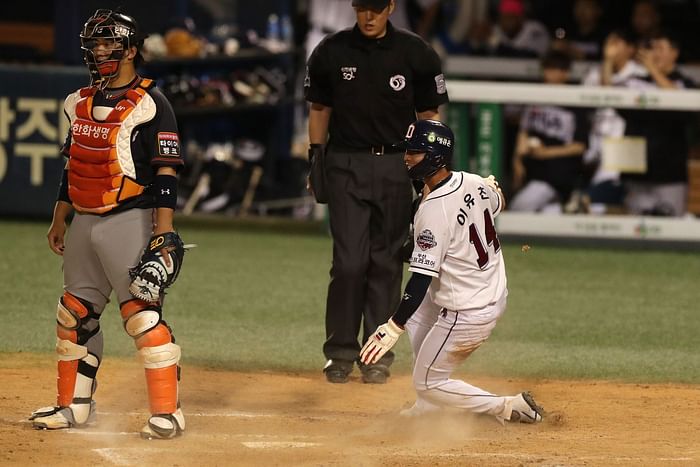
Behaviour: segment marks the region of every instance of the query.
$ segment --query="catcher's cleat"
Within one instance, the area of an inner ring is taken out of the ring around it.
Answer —
[[[507,421],[512,422],[528,423],[530,424],[542,421],[544,414],[544,409],[536,404],[532,396],[529,392],[525,392],[513,397],[510,402],[512,410],[510,417]]]
[[[140,433],[141,437],[145,439],[170,439],[181,435],[185,429],[185,418],[180,408],[174,414],[157,414],[150,417],[147,423],[142,429]]]
[[[74,427],[83,427],[95,421],[95,401],[90,401],[90,412],[85,423],[77,423],[70,407],[43,407],[33,412],[29,419],[32,421],[32,426],[37,429],[46,429],[50,430],[63,429]]]

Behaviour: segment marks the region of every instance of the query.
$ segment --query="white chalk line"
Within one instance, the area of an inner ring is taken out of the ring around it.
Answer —
[[[121,432],[99,431],[92,431],[88,429],[67,429],[63,431],[68,434],[75,434],[85,436],[133,436],[140,434],[137,432]]]
[[[185,417],[211,417],[215,418],[219,417],[224,418],[297,418],[305,420],[335,420],[335,417],[325,416],[315,416],[291,414],[276,414],[236,411],[232,411],[228,412],[184,412]],[[144,412],[103,412],[99,411],[95,414],[99,416],[147,416],[148,414]]]
[[[122,458],[122,456],[118,453],[116,448],[97,448],[91,450],[99,455],[106,461],[111,463],[115,465],[131,465],[130,462]]]
[[[125,465],[123,466],[137,465],[143,462],[143,457],[144,453],[153,453],[155,454],[166,451],[164,449],[146,448],[138,447],[140,448],[95,448],[91,450],[95,452],[105,460],[115,465]],[[134,452],[129,455],[130,451]]]
[[[289,435],[250,434],[207,433],[199,433],[195,431],[185,431],[184,438],[206,438],[211,439],[215,438],[234,439],[270,439],[289,438]],[[139,432],[113,431],[95,431],[87,429],[67,429],[62,430],[64,433],[83,436],[109,437],[128,436],[136,436],[141,434]],[[292,437],[296,439],[327,439],[327,436],[293,435]]]
[[[555,460],[562,456],[557,456],[493,452],[472,452],[468,453],[428,453],[421,455],[410,454],[406,457],[437,458],[492,458],[526,460]],[[97,448],[92,450],[109,462],[115,465],[134,465],[143,461],[143,456],[145,452],[155,453],[164,452],[164,449],[134,448]],[[664,457],[594,456],[580,456],[576,457],[566,456],[568,461],[597,461],[643,463],[652,462],[687,462],[696,460],[691,457]],[[323,443],[300,441],[282,440],[278,441],[243,441],[239,443],[248,449],[268,449],[272,450],[310,448],[323,446]],[[239,435],[230,437],[264,438],[270,436],[264,435]],[[395,455],[401,456],[401,452],[394,452]],[[130,456],[129,451],[135,451]],[[129,457],[134,457],[133,462]]]
[[[540,454],[526,454],[493,452],[469,452],[467,453],[447,453],[427,454],[424,456],[418,455],[418,457],[462,458],[468,457],[473,458],[481,458],[485,457],[517,459],[522,460],[549,459],[556,459],[564,456]],[[629,456],[580,456],[574,457],[567,455],[565,459],[575,461],[604,461],[627,462],[634,462],[636,463],[654,461],[675,462],[683,462],[694,461],[695,457],[643,457],[637,456],[633,457]],[[408,456],[411,457],[416,455],[414,453]]]
[[[248,448],[255,449],[277,449],[300,448],[304,448],[322,446],[322,443],[305,442],[287,441],[255,441],[251,442],[241,442],[242,445]]]
[[[139,447],[137,448],[95,448],[91,450],[96,453],[106,461],[114,465],[124,466],[139,465],[144,462],[144,454],[152,454],[157,456],[160,453],[168,451],[164,449],[147,448]],[[322,446],[322,443],[295,441],[242,441],[240,444],[249,449],[277,450],[282,449],[295,449]],[[247,438],[258,436],[262,437],[266,435],[248,435]]]
[[[645,462],[653,461],[658,462],[685,462],[696,461],[695,457],[682,456],[678,457],[602,456],[583,456],[573,457],[567,456],[568,460],[585,461]],[[438,453],[426,454],[427,457],[468,458],[481,458],[486,457],[528,460],[548,458],[555,459],[561,456],[536,455],[495,452],[471,452],[469,453]],[[311,419],[326,420],[333,417],[288,415],[235,411],[210,413],[198,412],[186,413],[187,417],[257,418],[275,418],[296,417],[307,420]],[[310,447],[321,446],[322,443],[295,441],[244,441],[240,444],[253,449],[272,449]],[[190,437],[235,439],[266,438],[276,438],[276,436],[257,434],[232,434],[220,433],[216,434],[206,433],[187,432],[185,436]],[[139,432],[113,431],[92,431],[88,429],[68,429],[63,432],[87,436],[137,436]],[[109,416],[146,416],[144,412],[97,412],[98,415]],[[123,461],[114,451],[118,448],[103,448],[102,457],[117,455],[115,464],[120,465],[131,465],[118,463]],[[318,437],[300,436],[294,435],[295,439],[319,439],[328,437]],[[26,418],[17,422],[26,422]]]
[[[278,415],[248,412],[233,411],[231,412],[216,412],[212,413],[196,412],[185,412],[185,417],[222,417],[245,418],[265,418],[278,416]],[[147,416],[148,414],[144,412],[104,412],[98,411],[96,415],[107,416]]]

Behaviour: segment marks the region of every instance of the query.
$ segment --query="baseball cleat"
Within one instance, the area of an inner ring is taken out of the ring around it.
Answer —
[[[150,417],[147,424],[141,429],[140,436],[145,439],[170,439],[181,435],[185,429],[185,418],[180,408],[174,414],[155,414]]]
[[[532,424],[542,421],[544,413],[543,408],[537,405],[532,396],[529,392],[524,392],[511,398],[511,405],[512,411],[508,421],[513,422],[528,423]]]
[[[353,369],[353,362],[351,361],[329,359],[324,367],[323,371],[328,382],[333,383],[340,383],[340,384],[348,382],[349,376]]]
[[[90,407],[90,412],[87,419],[84,423],[77,423],[70,407],[43,407],[33,412],[29,419],[32,423],[32,426],[37,429],[55,430],[60,429],[65,429],[73,427],[81,427],[94,422],[95,416],[95,402],[91,400]]]
[[[389,375],[389,371],[387,367],[383,365],[374,365],[362,369],[362,379],[363,383],[370,384],[385,384]]]

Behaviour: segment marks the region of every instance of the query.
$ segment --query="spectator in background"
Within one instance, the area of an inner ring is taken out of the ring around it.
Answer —
[[[593,172],[587,192],[590,212],[598,214],[608,212],[611,206],[623,206],[624,193],[619,172],[607,169],[601,164],[603,139],[610,137],[622,137],[625,132],[625,121],[613,108],[600,108],[595,111],[588,143],[588,148],[584,155],[583,160],[589,172]],[[583,81],[583,86],[612,86],[633,88],[643,86],[647,71],[634,60],[636,52],[636,38],[629,30],[614,30],[607,36],[603,51],[603,60],[601,66],[590,71]]]
[[[555,106],[538,105],[525,107],[517,139],[513,163],[514,180],[512,185],[516,189],[525,184],[516,194],[509,207],[512,211],[551,212],[561,212],[563,206],[568,200],[580,177],[582,165],[582,156],[589,131],[586,112],[579,108],[566,108]],[[560,85],[568,82],[571,64],[570,58],[562,52],[552,51],[542,60],[543,79],[546,84]]]
[[[573,11],[574,23],[566,29],[557,29],[552,48],[565,52],[574,60],[599,60],[601,56],[602,46],[606,36],[605,30],[601,22],[602,10],[599,0],[575,0]]]
[[[326,35],[346,28],[351,27],[355,24],[356,18],[354,11],[348,7],[348,0],[309,0],[308,13],[309,29],[307,34],[305,47],[307,60],[315,48]]]
[[[693,115],[687,112],[671,111],[655,111],[621,110],[620,113],[627,123],[625,130],[625,136],[640,136],[646,138],[646,172],[641,174],[623,174],[623,180],[626,191],[625,206],[629,213],[641,215],[656,215],[681,216],[685,214],[687,202],[687,181],[688,175],[687,162],[689,148],[687,130]],[[660,33],[651,40],[648,48],[641,48],[637,55],[639,61],[648,71],[646,82],[648,86],[669,89],[682,89],[696,87],[692,81],[679,72],[676,65],[680,50],[678,42],[668,33]]]
[[[392,17],[392,23],[395,27],[412,31],[427,40],[435,23],[436,18],[440,5],[440,0],[396,0],[396,7]]]
[[[525,7],[522,0],[501,0],[498,9],[498,21],[496,25],[482,24],[475,27],[471,33],[471,43],[473,51],[494,55],[509,57],[542,57],[549,48],[550,39],[549,34],[545,27],[540,22],[525,18]]]
[[[449,54],[466,54],[471,52],[471,47],[469,43],[469,38],[474,28],[487,23],[489,11],[489,0],[445,0],[440,3],[441,8],[437,27],[435,32],[436,40],[433,45],[441,56]]]
[[[654,0],[637,0],[634,5],[631,18],[631,27],[641,45],[648,46],[651,39],[660,33],[661,18],[657,4]]]

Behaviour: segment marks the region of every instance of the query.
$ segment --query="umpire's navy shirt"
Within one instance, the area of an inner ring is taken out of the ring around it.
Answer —
[[[429,44],[420,37],[408,31],[396,29],[388,21],[386,35],[378,39],[368,38],[361,33],[357,25],[327,36],[315,49],[308,61],[304,86],[306,100],[332,108],[329,130],[329,145],[338,147],[364,149],[372,146],[389,145],[403,140],[408,127],[416,118],[416,113],[436,108],[440,105],[449,102],[439,57]]]

